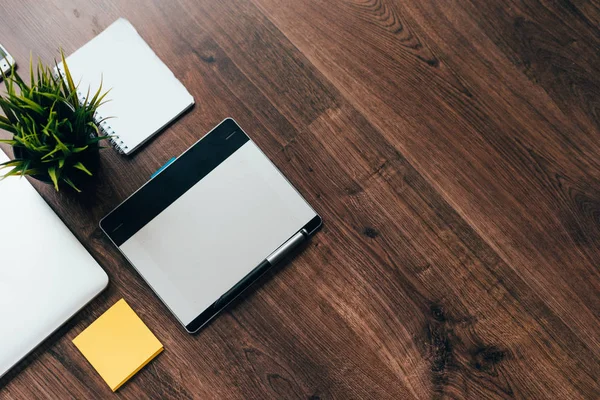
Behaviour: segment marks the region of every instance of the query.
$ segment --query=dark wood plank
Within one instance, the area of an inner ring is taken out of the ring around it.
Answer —
[[[570,92],[562,80],[570,73],[568,69],[554,75],[549,72],[537,79],[535,71],[524,71],[505,55],[514,47],[521,45],[520,40],[505,38],[501,47],[494,45],[503,32],[512,32],[507,18],[498,18],[497,14],[527,11],[532,25],[556,35],[544,42],[548,50],[572,61],[571,66],[588,65],[586,91],[597,101],[595,52],[586,53],[560,46],[557,36],[566,32],[575,37],[588,33],[587,43],[598,43],[598,37],[580,27],[597,16],[597,8],[588,7],[590,18],[573,9],[567,14],[561,5],[524,2],[518,6],[502,3],[481,4],[424,2],[416,3],[386,1],[286,3],[264,0],[258,2],[286,35],[347,97],[428,179],[513,268],[526,278],[532,289],[547,296],[547,302],[559,316],[573,326],[596,354],[600,330],[598,324],[598,240],[600,232],[597,216],[599,194],[598,127],[590,112],[584,111],[579,91]],[[536,61],[551,71],[555,61],[548,58]],[[490,28],[501,25],[500,34]],[[572,118],[577,109],[579,123]]]
[[[50,1],[43,3],[11,0],[0,4],[0,38],[23,66],[31,50],[49,62],[60,44],[68,53],[83,44],[119,16],[127,17],[197,99],[196,108],[129,159],[106,150],[102,155],[103,168],[96,185],[82,196],[59,193],[34,181],[34,185],[110,275],[111,287],[1,382],[0,398],[87,398],[112,396],[109,390],[71,343],[71,339],[119,298],[124,296],[163,342],[167,350],[113,396],[127,398],[600,398],[598,263],[600,176],[597,105],[597,8],[592,4],[500,3],[440,2],[343,1],[280,2],[276,0],[174,2]],[[226,116],[234,116],[325,218],[325,227],[306,248],[267,277],[199,335],[189,337],[96,227],[99,219],[144,182],[166,159],[178,154]]]

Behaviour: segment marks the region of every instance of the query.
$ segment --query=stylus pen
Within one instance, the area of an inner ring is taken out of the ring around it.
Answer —
[[[221,308],[225,306],[243,292],[248,287],[270,268],[275,265],[308,237],[308,233],[304,228],[293,236],[281,246],[272,253],[253,270],[241,280],[218,300],[215,304],[216,307]]]

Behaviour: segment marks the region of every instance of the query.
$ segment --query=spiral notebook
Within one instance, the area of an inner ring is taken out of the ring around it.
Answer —
[[[106,97],[109,101],[99,107],[95,117],[96,121],[111,117],[100,124],[102,133],[112,136],[111,143],[119,152],[129,155],[194,104],[194,99],[183,85],[159,58],[128,21],[121,18],[67,58],[67,62],[74,81],[78,86],[78,95],[81,103],[85,103],[88,92],[92,94],[96,92],[102,82],[103,91],[110,89],[110,93]],[[62,62],[57,67],[62,71]]]

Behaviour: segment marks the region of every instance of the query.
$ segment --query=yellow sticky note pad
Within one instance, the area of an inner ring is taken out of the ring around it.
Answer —
[[[163,350],[163,346],[138,316],[122,298],[110,308],[87,328],[72,340],[75,345],[106,382],[113,391],[117,389]]]

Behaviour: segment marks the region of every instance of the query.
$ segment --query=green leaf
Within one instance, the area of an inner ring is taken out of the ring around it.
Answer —
[[[57,167],[53,166],[48,168],[48,174],[54,185],[56,191],[59,191],[58,180],[56,168]]]
[[[21,169],[21,176],[25,176],[27,171],[28,171],[29,167],[31,163],[31,160],[28,160],[24,162]]]
[[[32,110],[39,114],[43,115],[44,113],[44,108],[42,107],[38,104],[27,98],[22,96],[10,95],[9,95],[11,99],[25,103],[24,107],[30,108]]]
[[[6,116],[12,124],[14,124],[18,122],[18,120],[12,109],[12,104],[8,102],[4,97],[3,99],[0,95],[0,107]]]
[[[85,97],[85,101],[84,105],[89,105],[89,104],[90,88],[91,90],[90,86],[88,86],[87,93]]]
[[[11,75],[10,79],[14,80],[14,82],[16,82],[22,92],[28,92],[30,91],[29,87],[22,79],[18,73],[11,73]]]
[[[113,136],[109,135],[104,135],[106,136],[98,136],[93,138],[89,138],[86,142],[88,145],[100,142],[100,141],[109,139]]]
[[[13,78],[15,73],[14,66],[15,65],[13,65],[10,72],[10,76],[7,76],[2,70],[2,76],[4,80],[6,89],[7,94],[14,93],[14,82]]]
[[[90,176],[94,175],[80,162],[78,162],[74,164],[73,163],[73,167],[80,170],[84,172],[88,175]]]
[[[22,164],[24,160],[18,159],[14,159],[16,160],[11,160],[1,163],[0,164],[0,168],[4,168],[17,165]]]
[[[16,175],[21,173],[22,166],[18,165],[20,166],[14,166],[16,167],[12,169],[3,175],[2,175],[1,179],[5,179],[5,178]]]
[[[42,174],[46,172],[45,170],[35,169],[30,169],[28,168],[31,162],[32,161],[26,160],[12,160],[13,165],[14,163],[14,168],[13,168],[2,176],[0,180],[11,176],[20,175],[22,176],[27,175]],[[10,165],[5,165],[0,167],[0,169],[7,167]]]
[[[81,190],[77,188],[73,182],[70,179],[65,177],[62,180],[79,193],[81,193]]]
[[[107,103],[108,102],[113,101],[109,99],[109,100],[102,101],[110,91],[111,90],[109,90],[102,95],[97,102],[97,105],[95,105],[95,108],[97,108]]]
[[[29,169],[22,171],[22,175],[43,175],[47,173],[47,170],[43,169],[44,170],[37,168],[31,168],[33,169]]]
[[[54,124],[56,125],[57,114],[54,110],[54,106],[56,105],[56,102],[54,102],[51,107],[48,116],[48,121],[46,125],[42,128],[42,131],[45,135],[50,136],[51,125]]]
[[[94,108],[93,109],[97,108],[96,105],[98,101],[99,96],[101,96],[101,93],[103,85],[103,75],[101,75],[101,79],[100,84],[98,89],[91,100],[89,102],[90,107]],[[109,91],[105,92],[108,93],[108,92]],[[89,101],[89,96],[88,99]]]
[[[93,122],[91,122],[86,125],[90,126],[93,129],[95,133],[95,137],[101,136],[98,126]],[[89,137],[92,137],[90,134]]]
[[[15,135],[13,138],[19,144],[26,148],[28,147],[28,142],[26,140],[19,136]]]
[[[41,157],[41,160],[45,160],[53,155],[59,151],[61,151],[60,145],[59,147],[58,144],[55,148],[45,155]],[[50,161],[55,161],[53,160],[47,160]]]
[[[116,117],[112,116],[107,116],[109,117],[103,117],[102,119],[97,121],[96,124],[99,125],[103,123],[105,121],[110,119],[114,119]]]
[[[57,135],[53,133],[53,136],[57,142],[57,146],[62,150],[65,156],[69,156],[71,153],[71,152],[67,146],[59,139]]]
[[[39,92],[38,95],[45,97],[52,100],[60,101],[64,100],[64,98],[54,93],[43,92]]]
[[[29,63],[30,75],[30,84],[33,89],[35,86],[34,72],[33,63],[33,56],[31,51],[30,53],[30,59]]]
[[[77,89],[75,85],[64,54],[64,52],[61,48],[60,53],[61,51],[61,58],[64,70],[64,74],[68,85],[69,91],[72,94],[76,93]],[[75,95],[72,99],[72,104],[75,109],[79,109],[79,104],[78,100],[76,96]]]
[[[42,77],[42,73],[43,65],[41,60],[39,56],[38,57],[38,61],[36,66],[37,78],[38,83],[43,82]]]
[[[16,128],[11,124],[10,123],[6,123],[2,121],[0,121],[0,129],[1,129],[5,130],[14,134],[18,133],[17,132]]]

